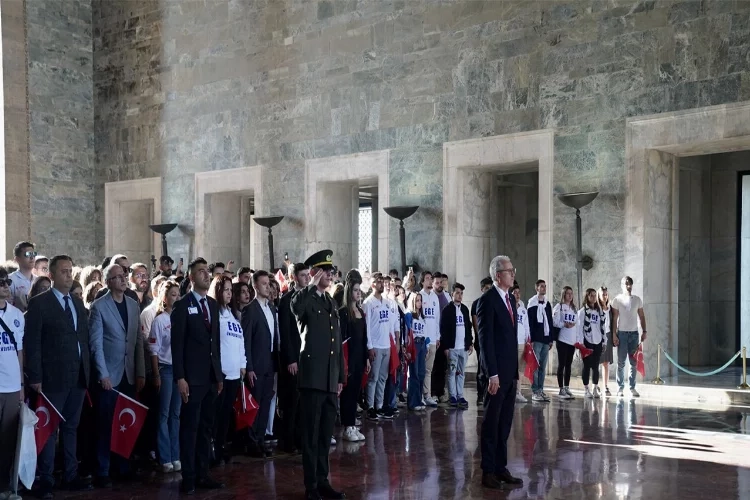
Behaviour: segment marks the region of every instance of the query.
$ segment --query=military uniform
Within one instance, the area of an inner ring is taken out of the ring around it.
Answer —
[[[329,465],[327,460],[337,412],[338,385],[345,383],[344,361],[337,309],[332,298],[325,292],[320,292],[314,284],[296,292],[291,301],[291,309],[297,319],[301,338],[301,346],[298,367],[298,386],[300,394],[300,419],[302,426],[302,454],[305,486],[309,496],[318,491],[333,491],[328,480]],[[317,267],[325,270],[332,268],[331,251],[323,251],[314,255],[304,263],[311,268]],[[335,496],[325,495],[329,498],[345,498]]]

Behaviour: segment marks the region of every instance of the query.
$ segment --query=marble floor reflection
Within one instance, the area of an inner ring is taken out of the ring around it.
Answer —
[[[510,444],[510,470],[524,479],[524,487],[512,491],[490,492],[481,487],[479,436],[482,412],[473,405],[465,412],[442,407],[418,414],[404,412],[391,422],[365,423],[361,430],[367,439],[364,443],[341,442],[331,450],[331,481],[353,499],[465,499],[488,498],[517,499],[707,499],[750,499],[750,408],[739,407],[714,411],[709,407],[699,410],[653,406],[637,400],[576,400],[567,402],[533,403],[517,406]],[[216,469],[214,475],[227,483],[228,489],[195,496],[199,498],[226,499],[300,498],[302,490],[301,458],[281,455],[269,461],[236,458],[233,464]],[[81,495],[57,495],[64,498],[95,499],[178,498],[178,476],[154,474],[139,481]]]

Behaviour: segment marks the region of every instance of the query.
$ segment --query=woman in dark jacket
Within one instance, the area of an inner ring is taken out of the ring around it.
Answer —
[[[356,421],[356,411],[363,375],[369,373],[370,367],[367,346],[367,336],[364,314],[358,302],[361,298],[360,281],[347,281],[344,290],[344,305],[339,311],[341,337],[347,353],[347,382],[340,396],[340,403],[341,425],[345,427],[343,438],[348,441],[365,441],[365,436],[358,431],[355,425]]]

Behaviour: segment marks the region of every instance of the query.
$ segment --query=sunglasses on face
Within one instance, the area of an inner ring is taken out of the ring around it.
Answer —
[[[37,252],[33,251],[27,251],[22,255],[25,256],[27,258],[33,258],[37,256],[38,254]]]
[[[0,286],[6,286],[10,287],[12,283],[12,280],[10,279],[0,279]]]

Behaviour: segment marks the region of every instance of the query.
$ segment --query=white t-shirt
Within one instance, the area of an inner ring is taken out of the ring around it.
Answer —
[[[412,316],[412,320],[411,327],[413,334],[415,338],[425,337],[425,323],[423,319],[419,318],[419,319]]]
[[[21,391],[21,380],[20,369],[17,350],[22,352],[23,346],[24,329],[25,325],[23,313],[17,308],[6,301],[6,307],[5,311],[0,310],[0,316],[11,331],[16,341],[16,347],[14,347],[10,336],[6,333],[5,329],[0,327],[0,393],[11,393]]]
[[[459,350],[465,350],[465,330],[464,317],[462,313],[460,305],[453,304],[456,309],[456,332],[454,349]]]
[[[363,303],[363,307],[367,328],[367,333],[368,349],[390,349],[390,338],[393,331],[394,322],[392,317],[390,301],[382,295],[380,301],[372,293]]]
[[[614,298],[610,306],[618,311],[618,325],[616,325],[616,330],[627,332],[638,332],[638,310],[642,308],[643,304],[640,297],[633,295],[620,294]],[[615,329],[613,324],[613,330]]]
[[[432,290],[429,294],[424,290],[419,292],[422,296],[422,314],[425,324],[425,337],[430,338],[430,343],[434,343],[440,340],[440,330],[439,325],[440,311],[439,300],[436,293]]]
[[[528,312],[522,301],[519,301],[517,309],[517,316],[518,320],[517,327],[517,343],[520,345],[525,344],[530,337],[530,328],[528,316]]]
[[[574,345],[578,342],[583,340],[578,338],[578,329],[576,324],[577,320],[577,312],[567,304],[562,304],[558,303],[553,310],[553,323],[555,327],[560,328],[560,331],[558,337],[558,341],[571,345]],[[569,328],[565,326],[566,322],[575,324]]]
[[[149,336],[149,349],[152,356],[156,355],[160,364],[172,365],[171,338],[171,321],[169,313],[163,312],[154,318],[151,324]]]
[[[146,340],[150,337],[151,327],[157,312],[158,300],[155,300],[141,312],[140,317],[141,333]]]
[[[235,380],[239,379],[241,374],[240,370],[246,367],[247,363],[243,330],[240,323],[228,308],[221,308],[219,315],[220,327],[220,348],[222,371],[227,380]]]
[[[28,280],[18,269],[8,276],[12,283],[10,287],[11,296],[10,301],[14,306],[22,312],[26,311],[28,303],[28,295],[34,280],[33,273]]]

